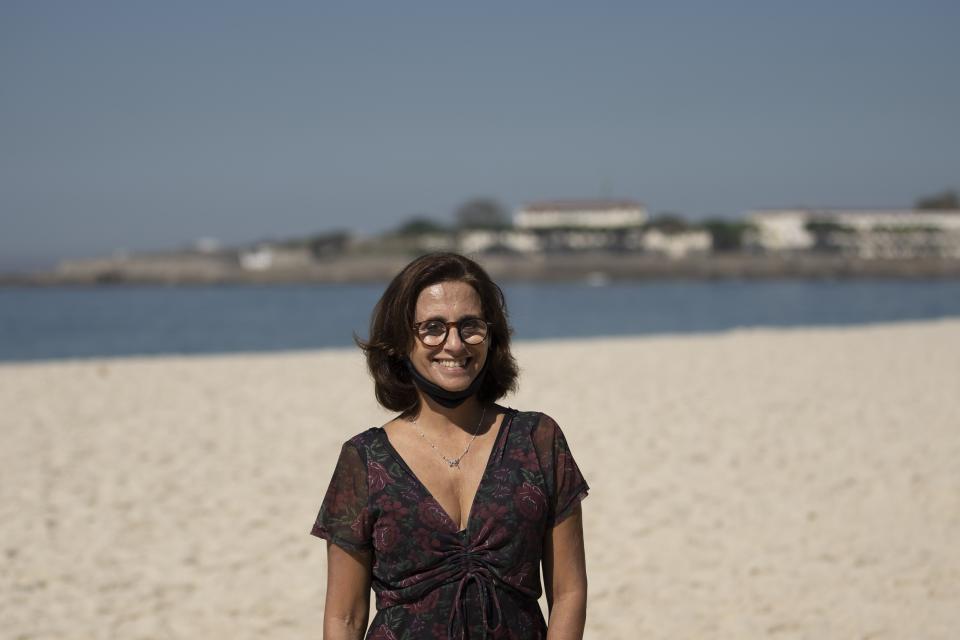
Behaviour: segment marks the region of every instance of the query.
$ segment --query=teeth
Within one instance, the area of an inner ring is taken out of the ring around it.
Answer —
[[[453,368],[464,367],[466,363],[466,359],[462,360],[441,360],[435,361],[442,366],[448,368]]]

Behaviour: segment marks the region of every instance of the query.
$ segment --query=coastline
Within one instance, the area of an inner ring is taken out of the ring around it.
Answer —
[[[584,505],[590,593],[586,638],[902,637],[951,638],[960,621],[960,500],[960,435],[955,420],[960,411],[960,320],[824,328],[740,329],[721,333],[517,342],[515,349],[522,371],[520,392],[502,403],[522,409],[543,409],[558,420],[592,489]],[[319,629],[324,592],[324,547],[307,534],[333,468],[340,442],[389,416],[376,408],[363,362],[354,348],[321,351],[130,358],[0,364],[0,398],[5,446],[0,454],[5,571],[0,572],[0,616],[12,638],[168,637],[301,638]]]
[[[960,279],[960,260],[943,258],[869,259],[814,253],[786,255],[762,254],[714,254],[674,259],[644,254],[583,252],[525,256],[488,254],[475,256],[497,282],[556,282],[567,281],[769,279]],[[0,286],[15,287],[84,286],[124,284],[155,285],[251,284],[310,284],[387,282],[414,256],[405,254],[328,258],[309,264],[258,271],[243,270],[233,257],[228,255],[172,254],[140,259],[112,258],[78,261],[52,271],[20,274],[0,274]]]

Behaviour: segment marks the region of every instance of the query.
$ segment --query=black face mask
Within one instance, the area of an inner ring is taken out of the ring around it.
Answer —
[[[489,353],[480,371],[468,387],[460,391],[449,391],[432,382],[419,373],[409,358],[404,358],[403,362],[411,375],[415,385],[424,393],[439,404],[448,408],[454,408],[460,405],[467,399],[475,394],[482,384],[490,358]]]

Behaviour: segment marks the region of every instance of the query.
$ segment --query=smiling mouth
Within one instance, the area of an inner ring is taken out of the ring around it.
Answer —
[[[471,356],[459,359],[441,360],[433,360],[437,365],[444,369],[452,370],[457,369],[463,369],[472,360]]]

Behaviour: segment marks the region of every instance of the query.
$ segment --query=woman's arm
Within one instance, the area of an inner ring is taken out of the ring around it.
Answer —
[[[351,552],[327,541],[327,556],[328,560],[326,597],[323,621],[323,640],[362,640],[367,626],[370,602],[370,588],[372,576],[371,557],[370,552]]]
[[[579,504],[570,515],[548,532],[545,538],[543,561],[544,582],[549,611],[547,640],[582,640],[586,616],[587,584],[581,509]]]

